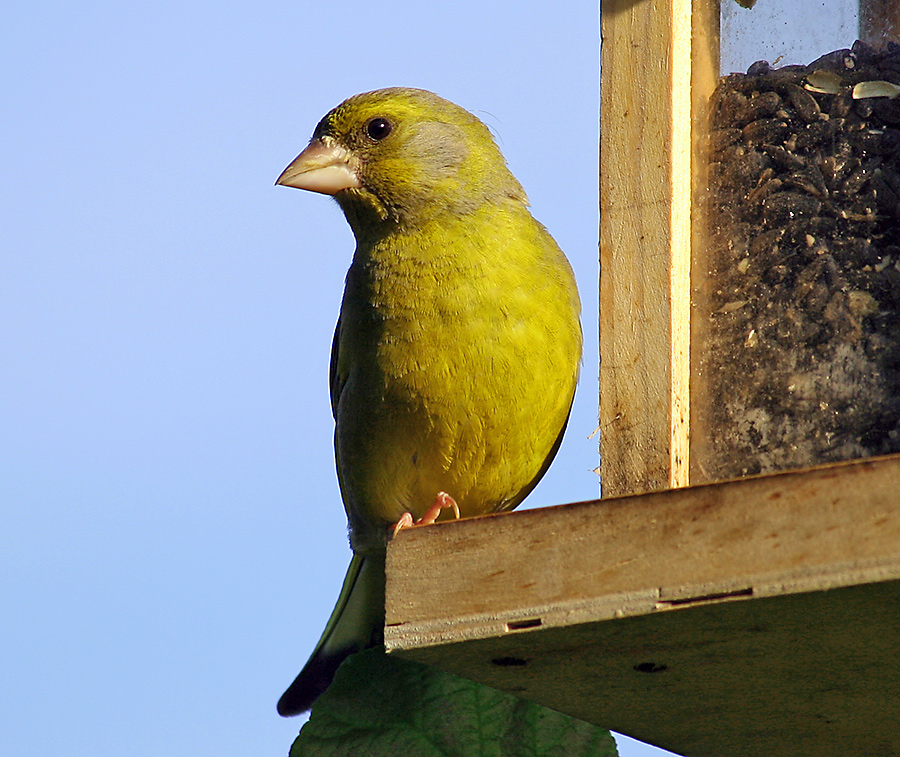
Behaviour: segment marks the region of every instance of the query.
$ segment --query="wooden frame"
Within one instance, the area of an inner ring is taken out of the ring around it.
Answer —
[[[601,208],[600,241],[600,334],[601,346],[600,391],[601,466],[604,497],[688,485],[690,404],[690,270],[692,245],[698,242],[690,182],[704,180],[696,147],[705,105],[715,85],[718,68],[718,3],[699,0],[603,0],[601,19],[602,47],[600,185]]]
[[[602,0],[600,197],[601,201],[600,246],[600,394],[601,472],[603,496],[615,496],[704,483],[701,467],[691,463],[692,396],[702,406],[701,387],[692,387],[691,342],[703,337],[692,331],[691,292],[704,284],[692,279],[692,251],[704,246],[697,191],[706,187],[706,161],[700,153],[708,101],[718,79],[719,7],[718,0]],[[860,37],[878,47],[900,38],[900,4],[894,0],[860,0]]]

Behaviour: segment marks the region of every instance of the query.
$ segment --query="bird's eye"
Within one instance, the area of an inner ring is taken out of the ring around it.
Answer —
[[[386,138],[391,132],[393,128],[392,124],[385,118],[381,117],[377,117],[370,120],[366,126],[366,130],[368,137],[375,141],[380,141]]]

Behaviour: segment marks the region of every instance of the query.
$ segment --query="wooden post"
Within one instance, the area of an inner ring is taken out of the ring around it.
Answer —
[[[602,0],[600,197],[601,201],[600,378],[601,475],[604,497],[687,485],[689,460],[690,282],[691,246],[694,235],[692,191],[700,113],[714,85],[718,64],[718,4],[717,0]]]
[[[888,41],[900,42],[900,2],[896,0],[860,0],[859,24],[860,28],[860,39],[876,48],[883,48]]]

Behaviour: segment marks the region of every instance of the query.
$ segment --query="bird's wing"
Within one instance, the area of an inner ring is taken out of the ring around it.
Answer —
[[[346,372],[341,371],[339,367],[339,356],[341,336],[342,319],[340,316],[337,322],[333,339],[330,362],[330,394],[333,416],[337,419],[338,403],[347,379]]]

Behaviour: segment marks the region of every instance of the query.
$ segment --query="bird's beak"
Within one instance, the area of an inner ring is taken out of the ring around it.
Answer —
[[[325,138],[316,139],[287,166],[276,181],[276,185],[282,185],[332,195],[342,190],[361,187],[355,168],[355,162],[351,153],[342,147]]]

